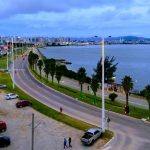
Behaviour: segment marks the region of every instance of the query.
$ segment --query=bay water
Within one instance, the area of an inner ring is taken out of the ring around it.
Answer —
[[[142,90],[146,85],[150,84],[150,45],[129,45],[125,44],[121,45],[115,44],[117,45],[106,45],[105,48],[105,56],[110,56],[110,57],[114,56],[116,58],[115,63],[118,63],[117,70],[115,74],[116,76],[116,81],[114,82],[121,83],[122,79],[125,75],[127,75],[131,76],[134,82],[134,89],[137,90]],[[99,45],[89,45],[87,46],[68,46],[52,47],[48,47],[40,49],[41,53],[48,58],[63,59],[72,63],[71,65],[67,65],[68,69],[72,69],[72,70],[76,71],[81,67],[85,67],[88,76],[90,76],[94,73],[93,69],[96,68],[97,62],[100,60],[101,56],[101,46]]]

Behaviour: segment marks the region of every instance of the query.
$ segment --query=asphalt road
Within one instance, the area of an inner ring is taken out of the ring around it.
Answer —
[[[63,108],[63,113],[67,114],[75,118],[91,123],[95,125],[101,125],[101,109],[95,107],[76,100],[70,97],[60,93],[46,86],[38,81],[32,76],[28,70],[27,58],[26,57],[24,61],[21,57],[16,60],[15,66],[17,71],[15,75],[15,80],[16,84],[20,87],[27,93],[38,100],[39,101],[58,111],[60,106]],[[113,140],[112,140],[102,149],[107,150],[149,150],[150,148],[150,124],[137,119],[132,118],[114,113],[113,112],[109,112],[109,114],[111,121],[109,125],[109,129],[113,131],[114,131],[115,135]],[[107,116],[107,112],[106,110],[106,114]]]

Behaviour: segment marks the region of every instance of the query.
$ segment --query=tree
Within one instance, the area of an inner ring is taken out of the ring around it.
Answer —
[[[77,74],[77,78],[79,82],[80,86],[81,94],[81,98],[82,96],[83,84],[85,83],[86,77],[86,71],[84,67],[82,67],[78,69]]]
[[[28,58],[29,65],[30,65],[33,70],[34,68],[34,64],[36,69],[36,65],[39,58],[39,56],[31,51],[30,52]]]
[[[111,99],[111,101],[115,101],[115,100],[118,96],[118,95],[114,93],[110,93],[109,95],[109,99]]]
[[[64,69],[64,65],[56,65],[56,72],[55,76],[58,82],[58,85],[62,77]]]
[[[144,95],[148,103],[149,107],[149,119],[150,117],[150,85],[147,85],[144,90]]]
[[[44,59],[44,64],[45,68],[44,69],[45,75],[47,79],[48,82],[48,76],[50,72],[50,67],[49,60],[48,59]]]
[[[33,57],[32,55],[34,65],[35,71],[37,67],[37,62],[39,58],[39,56],[37,54],[33,53]]]
[[[53,79],[55,74],[56,68],[56,60],[54,59],[49,59],[50,69],[50,73],[52,78],[52,82],[53,84]]]
[[[129,76],[125,76],[122,80],[122,84],[124,91],[126,95],[126,99],[125,112],[126,113],[128,114],[129,112],[129,108],[128,99],[130,90],[134,89],[133,88],[133,81],[131,77]]]
[[[40,58],[40,60],[38,60],[38,64],[37,64],[39,68],[40,74],[40,79],[41,77],[41,71],[43,66],[43,62]]]
[[[33,58],[33,52],[31,51],[29,52],[28,61],[30,66],[33,70],[33,63],[34,65]]]
[[[115,60],[114,56],[110,58],[111,57],[106,56],[104,62],[104,71],[105,69],[104,73],[105,77],[104,79],[105,83],[111,83],[115,80],[112,78],[116,75],[114,73],[116,72],[118,63],[114,64],[113,64]],[[102,83],[102,57],[99,62],[98,61],[96,69],[94,69],[95,72],[98,78],[100,83]]]
[[[96,75],[93,75],[92,77],[91,84],[91,88],[94,94],[94,105],[96,101],[96,93],[98,89],[99,85],[98,83],[98,79]]]

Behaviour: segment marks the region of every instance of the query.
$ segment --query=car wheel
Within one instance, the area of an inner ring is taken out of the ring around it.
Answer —
[[[2,132],[5,132],[6,130],[7,129],[2,129]]]
[[[91,144],[94,144],[94,141],[96,140],[92,140]]]

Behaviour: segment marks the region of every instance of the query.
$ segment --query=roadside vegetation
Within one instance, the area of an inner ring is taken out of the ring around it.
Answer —
[[[12,81],[9,73],[0,72],[0,84],[4,84],[7,85],[7,88],[3,90],[7,93],[15,93],[19,95],[19,99],[23,100],[27,100],[31,102],[32,102],[32,107],[36,110],[45,115],[51,118],[66,124],[77,129],[85,131],[90,128],[95,127],[95,126],[82,121],[71,117],[62,113],[58,112],[60,111],[58,107],[58,111],[55,110],[41,103],[30,96],[28,95],[23,91],[17,87],[13,90],[12,85]],[[102,139],[106,140],[104,141],[106,142],[110,140],[113,136],[113,132],[109,131],[107,131],[102,135]],[[6,66],[5,65],[6,62],[4,61],[2,65]],[[1,93],[1,89],[0,91]]]
[[[60,92],[72,97],[76,99],[97,107],[102,107],[102,104],[101,97],[96,96],[89,94],[83,92],[83,95],[81,99],[81,95],[80,91],[67,86],[61,85],[58,86],[58,84],[54,82],[53,85],[51,81],[47,81],[47,79],[43,77],[40,80],[40,75],[36,72],[32,70],[30,70],[36,79],[40,81],[50,87]],[[119,102],[115,101],[111,101],[110,99],[105,99],[105,106],[107,110],[122,114],[125,114],[124,109],[124,103]],[[128,115],[133,117],[141,119],[142,118],[147,118],[148,114],[148,110],[132,106],[131,104],[130,107],[130,113]],[[95,100],[95,103],[92,101]]]
[[[43,83],[54,89],[72,97],[79,100],[95,106],[100,107],[102,106],[101,97],[97,96],[96,95],[97,90],[99,86],[100,85],[95,84],[97,81],[97,83],[100,82],[101,84],[101,76],[99,79],[98,76],[100,74],[102,73],[99,71],[101,67],[101,60],[98,62],[97,67],[95,70],[95,75],[92,76],[91,85],[92,90],[94,94],[93,95],[83,92],[82,87],[82,85],[85,81],[86,72],[85,68],[80,67],[77,73],[77,77],[76,78],[78,79],[80,86],[80,91],[67,86],[66,86],[52,82],[52,80],[48,78],[51,68],[48,59],[45,59],[44,62],[47,61],[47,67],[45,64],[44,72],[46,77],[41,77],[35,69],[31,69],[32,74],[39,80]],[[149,111],[146,109],[139,108],[128,104],[128,97],[126,99],[126,105],[125,104],[121,102],[116,101],[112,101],[109,99],[105,99],[105,106],[107,110],[112,111],[117,113],[129,115],[129,116],[141,119],[142,118],[147,118],[149,115]],[[106,61],[105,59],[106,66],[105,70],[111,70],[107,74],[105,78],[105,82],[108,83],[114,82],[112,77],[116,75],[114,73],[116,70],[117,62],[114,66],[113,61],[114,63],[115,59],[113,56],[112,58],[106,57]],[[129,92],[133,87],[132,78],[127,76],[125,76],[122,80],[122,84],[125,91],[127,97],[129,94]],[[132,80],[126,80],[127,77],[131,79]],[[128,112],[126,106],[127,105],[128,107]],[[45,70],[47,70],[47,74],[45,71]],[[130,113],[129,110],[129,106],[130,108]],[[54,69],[53,72],[54,74]]]

